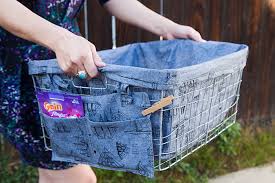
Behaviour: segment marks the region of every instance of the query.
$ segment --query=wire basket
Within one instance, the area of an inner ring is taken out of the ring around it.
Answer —
[[[236,119],[242,73],[245,66],[248,52],[247,46],[220,42],[197,43],[186,40],[176,40],[158,42],[140,43],[126,46],[112,50],[103,51],[99,53],[103,60],[108,63],[106,67],[100,69],[101,76],[86,82],[78,78],[66,76],[59,68],[56,60],[33,61],[29,63],[29,73],[33,76],[34,87],[40,91],[48,91],[76,95],[80,95],[84,103],[85,120],[73,119],[52,119],[41,112],[41,124],[46,150],[52,150],[54,160],[78,163],[84,163],[101,168],[126,171],[146,176],[153,177],[155,170],[159,171],[166,170],[216,137],[230,126],[235,123]],[[190,58],[185,55],[190,54]]]

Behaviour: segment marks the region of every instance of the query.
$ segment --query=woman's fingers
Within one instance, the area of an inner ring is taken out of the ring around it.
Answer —
[[[79,71],[85,71],[86,73],[84,65],[83,66],[83,62],[86,60],[84,58],[86,57],[81,57],[80,59],[76,60],[71,60],[73,63],[73,71],[74,75],[77,75]]]
[[[189,30],[187,34],[188,38],[189,38],[196,41],[201,42],[205,42],[205,40],[203,40],[201,34],[197,31],[194,29],[190,27],[189,26]]]
[[[186,38],[191,39],[195,41],[201,42],[205,42],[205,41],[202,37],[200,33],[193,28],[192,27],[178,24],[173,24],[173,26],[169,27],[169,31],[168,34],[172,39],[177,38]]]
[[[84,66],[86,71],[89,76],[89,77],[93,78],[97,76],[98,72],[96,65],[95,66],[93,55],[91,51],[90,50],[87,54],[87,56],[86,56],[84,61],[83,62]]]
[[[69,60],[67,59],[69,58],[65,58],[57,56],[57,59],[59,63],[60,67],[64,72],[65,73],[69,75],[74,75],[75,72],[76,74],[75,68],[76,70],[76,65],[74,64]]]
[[[91,43],[90,42],[90,46],[93,56],[94,62],[97,67],[102,67],[106,66],[106,65],[99,56],[96,50],[96,47]]]

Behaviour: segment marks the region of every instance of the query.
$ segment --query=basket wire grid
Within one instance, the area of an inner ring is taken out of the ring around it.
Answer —
[[[228,128],[235,123],[236,119],[242,73],[242,69],[238,68],[232,73],[226,74],[216,77],[212,77],[211,82],[209,82],[209,73],[207,74],[208,79],[198,83],[196,87],[188,87],[188,90],[182,93],[178,90],[177,86],[182,86],[182,83],[174,84],[176,89],[170,90],[160,90],[160,99],[149,99],[152,105],[155,103],[168,96],[173,95],[174,99],[172,104],[162,108],[153,114],[151,115],[159,115],[159,127],[157,135],[153,135],[154,153],[154,166],[156,171],[166,170],[212,140]],[[82,96],[91,94],[94,90],[107,90],[112,84],[108,83],[108,79],[104,79],[104,87],[88,87],[75,85],[74,80],[72,76],[71,81],[72,86],[77,89],[78,93],[77,94]],[[164,115],[170,114],[172,123],[172,131],[168,134],[163,133]],[[43,123],[43,118],[41,118],[41,124],[45,149],[51,151],[50,139]],[[49,89],[37,86],[35,76],[32,76],[35,89],[49,91]],[[180,100],[185,100],[184,106],[175,104]],[[132,86],[133,91],[143,89],[138,87]],[[211,93],[209,97],[203,97],[205,92]],[[184,83],[193,83],[197,79],[193,79]],[[39,109],[40,113],[43,110]],[[203,117],[204,114],[208,117]],[[216,113],[213,115],[213,111]]]

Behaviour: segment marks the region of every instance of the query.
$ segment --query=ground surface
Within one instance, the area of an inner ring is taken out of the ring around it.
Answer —
[[[275,161],[274,163],[264,166],[260,167],[252,168],[247,169],[232,173],[210,180],[209,183],[274,183],[275,181]]]

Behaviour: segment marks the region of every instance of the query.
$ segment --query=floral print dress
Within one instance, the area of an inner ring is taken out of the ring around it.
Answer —
[[[44,59],[50,59],[55,58],[55,54],[50,50],[43,47],[19,38],[0,28],[0,132],[19,151],[22,160],[29,165],[42,168],[57,170],[67,168],[72,166],[71,164],[51,161],[51,152],[45,150],[40,123],[38,108],[31,77],[28,75],[27,62],[31,60]],[[83,4],[85,0],[21,0],[20,2],[40,16],[55,24],[65,28],[76,34],[79,34],[79,29],[76,20],[76,16]],[[99,0],[102,5],[108,0]]]

